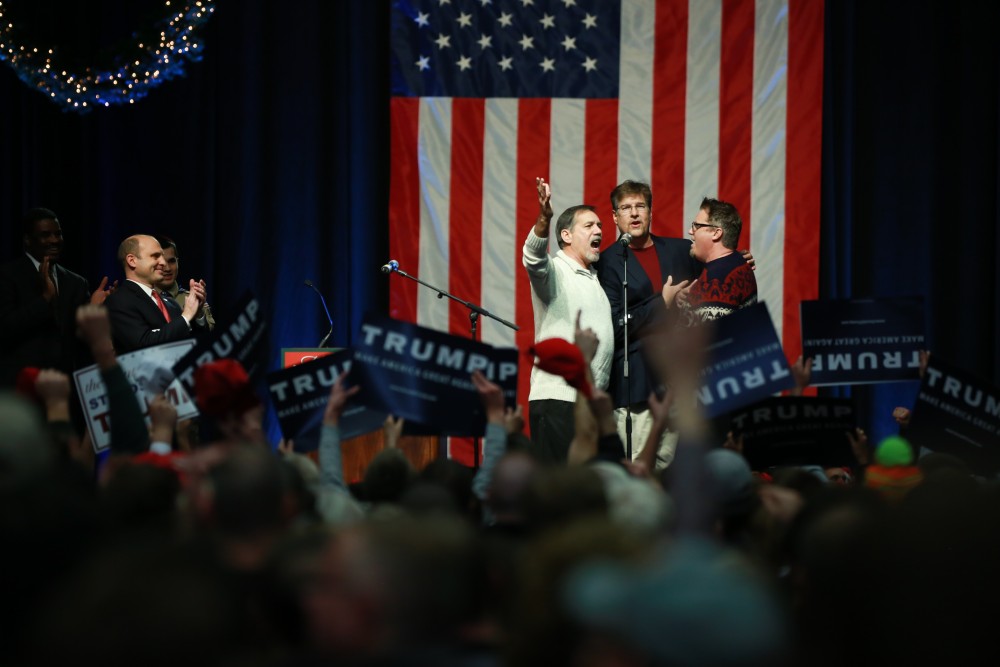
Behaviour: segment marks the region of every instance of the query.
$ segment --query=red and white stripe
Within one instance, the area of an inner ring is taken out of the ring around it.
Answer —
[[[520,260],[522,243],[538,212],[533,178],[543,175],[552,185],[555,211],[582,202],[596,206],[605,226],[605,245],[615,237],[608,193],[625,178],[650,181],[654,195],[653,232],[664,236],[683,236],[703,196],[715,196],[735,203],[745,220],[741,246],[750,248],[756,259],[759,296],[765,301],[790,359],[800,354],[798,302],[818,295],[820,165],[822,97],[823,0],[623,0],[621,21],[620,96],[618,100],[394,98],[391,103],[390,254],[403,269],[521,326],[517,333],[490,320],[479,321],[482,341],[526,350],[534,336],[529,288]],[[469,319],[465,309],[408,280],[392,280],[391,316],[460,335],[469,335]],[[529,372],[527,360],[520,375],[519,400],[526,404]],[[456,459],[471,459],[470,452],[455,452]]]

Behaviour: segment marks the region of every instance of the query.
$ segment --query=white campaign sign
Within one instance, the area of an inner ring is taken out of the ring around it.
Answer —
[[[178,420],[187,419],[197,416],[198,412],[194,402],[175,377],[172,370],[174,363],[190,350],[195,344],[194,338],[152,347],[121,355],[117,358],[139,402],[148,423],[148,404],[157,394],[164,393],[176,408]],[[99,453],[110,447],[110,415],[105,386],[99,370],[95,364],[76,371],[73,375],[95,451]]]

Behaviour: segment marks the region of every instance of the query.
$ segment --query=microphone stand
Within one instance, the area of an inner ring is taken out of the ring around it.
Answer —
[[[471,340],[477,340],[477,332],[478,320],[480,315],[488,317],[518,332],[520,327],[491,313],[478,305],[462,299],[444,290],[429,284],[399,268],[393,261],[389,263],[393,265],[390,269],[388,265],[382,269],[384,273],[396,273],[436,292],[438,299],[447,298],[459,303],[466,307],[469,311],[470,327]],[[479,453],[480,439],[477,435],[474,439],[474,468],[479,468]]]
[[[325,346],[332,334],[334,326],[332,318],[330,315],[325,299],[320,291],[312,282],[313,281],[307,279],[303,283],[316,292],[320,299],[327,317],[330,328],[317,346],[319,348],[327,347]]]
[[[623,307],[624,357],[623,376],[626,386],[626,417],[625,424],[627,461],[632,462],[632,429],[631,400],[631,389],[629,363],[629,327],[627,265],[628,267],[627,252],[628,248],[627,244],[623,244],[621,249],[623,262],[623,279],[622,283]]]

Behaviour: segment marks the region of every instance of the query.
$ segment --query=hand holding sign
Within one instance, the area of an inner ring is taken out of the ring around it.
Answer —
[[[329,397],[323,417],[323,424],[329,426],[339,426],[341,416],[343,412],[348,399],[360,391],[360,386],[354,386],[345,390],[342,384],[350,371],[346,370],[338,375],[331,389]]]
[[[105,368],[115,363],[115,355],[111,338],[111,331],[110,322],[105,307],[93,305],[85,305],[78,308],[76,318],[79,337],[88,345],[96,363],[101,368]]]
[[[384,443],[386,448],[397,448],[405,422],[405,420],[394,416],[390,414],[386,416],[383,426]]]
[[[496,384],[488,380],[478,369],[471,374],[472,381],[479,395],[486,414],[487,423],[504,424],[505,416],[505,401],[502,389]]]
[[[805,388],[809,386],[811,377],[811,371],[813,362],[812,358],[804,359],[801,354],[794,364],[790,368],[793,377],[795,381],[795,387],[789,391],[790,395],[797,396],[803,395]]]

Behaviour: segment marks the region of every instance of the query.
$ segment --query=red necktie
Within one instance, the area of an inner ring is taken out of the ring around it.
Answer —
[[[163,300],[158,292],[154,289],[152,292],[153,297],[157,304],[161,313],[165,319],[168,324],[171,320],[171,318]]]

